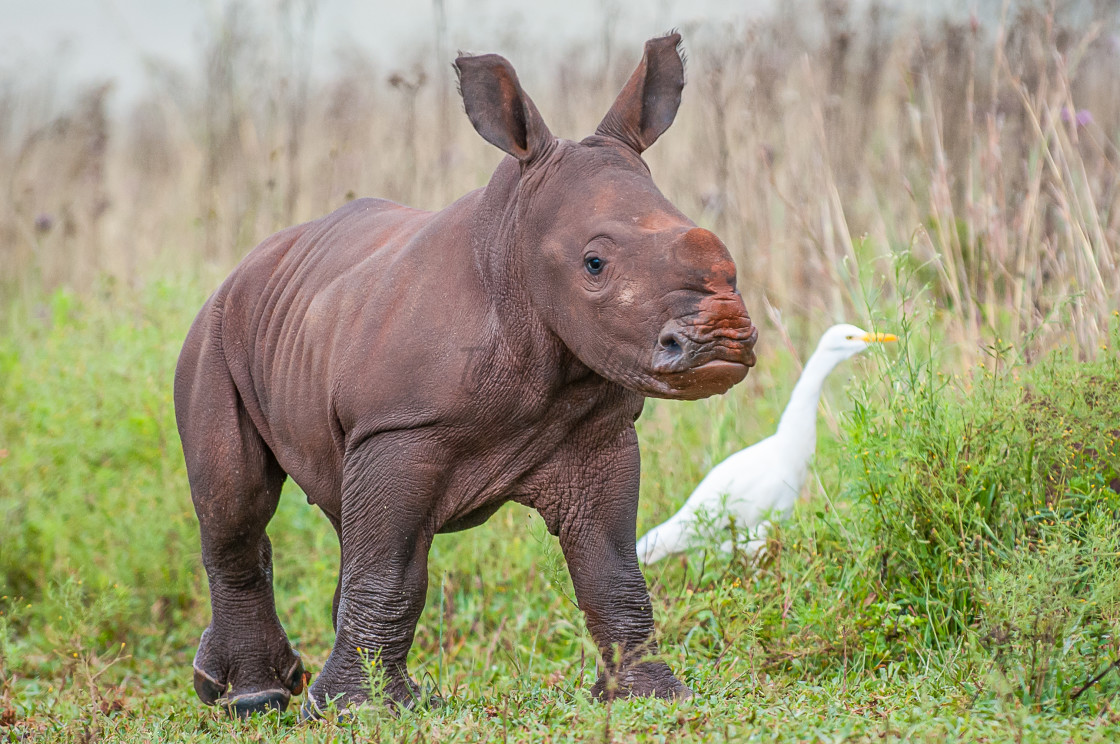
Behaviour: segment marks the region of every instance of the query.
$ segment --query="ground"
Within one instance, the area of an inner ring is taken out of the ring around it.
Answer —
[[[440,709],[395,715],[375,705],[346,720],[298,724],[295,711],[241,722],[200,704],[190,686],[190,661],[209,615],[195,523],[173,419],[170,381],[178,345],[205,291],[188,283],[152,283],[136,295],[77,300],[65,291],[28,302],[0,346],[0,677],[0,741],[880,741],[1113,741],[1120,735],[1120,716],[1112,711],[1120,675],[1109,673],[1077,693],[1117,656],[1117,537],[1104,520],[1118,506],[1108,483],[1120,462],[1120,449],[1100,421],[1117,421],[1116,360],[1085,364],[1065,357],[1027,369],[998,356],[958,380],[902,347],[848,364],[831,380],[814,478],[792,520],[777,531],[761,563],[702,549],[647,569],[665,658],[697,695],[688,701],[631,700],[602,705],[588,699],[596,662],[558,547],[536,514],[508,505],[481,528],[436,538],[430,565],[430,591],[411,657],[413,676],[448,702]],[[711,464],[772,430],[797,373],[789,354],[769,348],[749,381],[723,397],[694,403],[650,402],[640,423],[643,477],[640,529],[671,514]],[[333,641],[330,614],[338,547],[328,523],[290,483],[272,526],[279,614],[312,674],[322,667]],[[1014,411],[1021,427],[1000,421],[1000,411]]]

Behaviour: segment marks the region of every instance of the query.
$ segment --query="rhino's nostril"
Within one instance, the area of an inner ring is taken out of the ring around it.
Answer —
[[[664,350],[677,355],[683,351],[682,347],[675,333],[663,333],[659,339],[659,343]]]

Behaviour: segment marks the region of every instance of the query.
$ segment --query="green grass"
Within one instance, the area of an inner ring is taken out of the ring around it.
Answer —
[[[194,519],[173,420],[170,380],[180,342],[206,291],[189,283],[152,284],[135,295],[111,288],[82,302],[64,292],[13,308],[0,356],[0,741],[579,741],[866,740],[1111,741],[1120,733],[1120,719],[1112,710],[1120,685],[1116,670],[1074,695],[1120,655],[1115,633],[1120,617],[1120,498],[1109,486],[1120,470],[1120,361],[1112,350],[1087,363],[1060,354],[1026,369],[996,344],[985,368],[953,371],[920,343],[931,331],[899,318],[909,343],[844,366],[829,386],[832,405],[843,412],[838,438],[824,425],[811,496],[773,536],[768,555],[756,569],[739,557],[701,550],[647,570],[665,657],[698,696],[680,704],[646,700],[596,704],[585,694],[595,675],[595,658],[556,542],[533,512],[509,505],[481,528],[437,538],[431,554],[429,595],[411,659],[413,676],[449,699],[444,709],[393,716],[372,706],[351,722],[296,725],[294,712],[240,723],[198,703],[190,686],[190,661],[209,612]],[[638,426],[643,452],[641,529],[671,514],[711,464],[771,431],[796,375],[792,359],[764,340],[759,370],[726,397],[693,403],[651,402]],[[272,525],[279,613],[312,672],[322,667],[333,639],[329,613],[337,566],[337,542],[326,520],[290,485]]]

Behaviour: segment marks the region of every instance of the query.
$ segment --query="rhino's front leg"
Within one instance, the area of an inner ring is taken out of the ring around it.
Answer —
[[[420,689],[407,673],[406,658],[413,641],[415,627],[424,606],[427,587],[427,556],[433,534],[427,522],[443,472],[435,465],[440,459],[419,434],[402,434],[371,439],[346,455],[340,536],[343,557],[336,615],[336,639],[331,655],[311,689],[305,715],[319,715],[331,701],[341,708],[369,700],[371,663],[379,666],[385,682],[385,698],[411,708],[420,700]]]
[[[609,446],[598,451],[574,451],[566,465],[573,487],[545,517],[554,524],[570,571],[579,607],[585,614],[589,629],[607,665],[591,692],[598,699],[620,696],[688,697],[693,693],[675,677],[665,662],[650,658],[657,653],[650,597],[636,557],[635,536],[640,464],[636,435],[631,427]]]

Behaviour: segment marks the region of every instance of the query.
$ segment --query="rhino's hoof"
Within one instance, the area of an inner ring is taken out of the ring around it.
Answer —
[[[298,652],[294,650],[295,660],[282,681],[293,696],[298,696],[303,692],[312,675],[305,670],[302,664],[302,660]]]
[[[280,712],[286,711],[291,695],[286,689],[272,689],[234,696],[218,702],[232,714],[243,719],[255,714],[264,714],[274,710]]]
[[[435,693],[428,695],[425,701],[428,708],[433,711],[439,710],[443,708],[447,705],[447,701],[441,696]]]
[[[195,666],[193,669],[193,682],[196,693],[202,702],[207,705],[213,705],[226,693],[227,685],[218,681],[214,676],[202,670]]]
[[[233,689],[249,687],[249,691],[231,694],[230,683],[221,681],[219,675],[212,674],[200,668],[196,664],[193,668],[193,678],[194,688],[201,701],[207,705],[217,705],[227,710],[230,714],[241,718],[245,718],[255,713],[265,713],[272,710],[285,711],[292,696],[302,694],[311,675],[305,671],[299,654],[293,650],[294,660],[285,673],[273,678],[273,685],[278,678],[281,687],[268,687],[263,690],[251,688],[255,686],[234,680]]]
[[[613,677],[606,673],[600,676],[589,692],[594,700],[605,701],[618,698],[639,697],[654,697],[662,699],[684,700],[693,697],[693,691],[677,679],[666,665],[660,662],[644,662],[631,667],[621,674]]]
[[[409,678],[387,686],[384,692],[384,701],[391,710],[416,710],[425,709],[436,710],[445,706],[445,700],[430,687],[421,687],[413,679]]]
[[[301,705],[298,718],[301,723],[311,721],[321,720],[325,717],[323,713],[319,708],[312,696],[308,695],[306,699]]]
[[[328,713],[321,708],[312,695],[308,694],[299,711],[299,720],[301,723],[326,720],[328,717]],[[355,704],[349,704],[344,707],[338,709],[336,719],[341,722],[345,722],[351,719],[356,715]]]
[[[685,700],[695,696],[695,692],[690,688],[682,683],[680,683],[679,686],[672,691],[672,697],[678,700]]]
[[[412,694],[399,699],[387,694],[381,700],[390,712],[396,714],[403,710],[414,710],[425,707],[432,710],[436,710],[445,706],[446,702],[441,696],[433,694],[422,696]],[[314,720],[323,720],[328,717],[327,713],[315,699],[314,695],[309,693],[301,706],[298,719],[302,722]],[[337,715],[339,720],[345,721],[356,715],[356,709],[363,704],[369,704],[370,700],[351,700],[344,704],[340,698]]]

